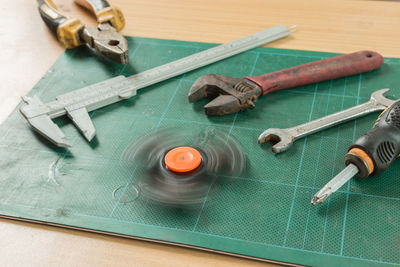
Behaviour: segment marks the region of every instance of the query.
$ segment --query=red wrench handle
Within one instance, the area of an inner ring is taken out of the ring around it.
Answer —
[[[375,51],[360,51],[354,53],[342,55],[335,57],[318,61],[312,62],[289,68],[271,73],[253,77],[243,77],[255,83],[262,88],[262,95],[273,92],[289,88],[335,79],[358,74],[374,70],[378,68],[383,63],[383,57]]]

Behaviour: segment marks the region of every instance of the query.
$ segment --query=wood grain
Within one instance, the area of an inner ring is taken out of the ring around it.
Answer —
[[[386,56],[400,57],[400,1],[360,1],[338,0],[332,1],[310,0],[305,1],[291,0],[231,0],[168,0],[114,0],[113,3],[122,9],[127,20],[123,34],[136,36],[220,43],[233,40],[277,24],[297,25],[295,32],[289,37],[268,45],[272,47],[339,52],[350,52],[365,49],[375,50]],[[221,266],[258,266],[263,263],[223,255],[133,240],[53,227],[0,219],[0,254],[2,261],[8,265],[53,266],[68,266],[72,265],[91,266],[104,266],[108,265],[123,266],[202,266],[206,265]],[[0,111],[0,121],[4,120],[18,102],[21,95],[26,94],[50,67],[63,50],[41,20],[37,10],[36,1],[17,0],[9,1],[1,0],[3,13],[0,19],[0,66],[1,70]],[[73,5],[71,0],[58,0],[59,8],[68,15],[77,14],[85,23],[96,25],[89,14]]]

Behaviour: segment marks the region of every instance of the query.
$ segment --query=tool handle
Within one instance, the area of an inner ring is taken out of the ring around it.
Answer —
[[[78,19],[72,19],[68,18],[62,14],[51,0],[37,0],[38,4],[38,9],[40,14],[42,18],[45,23],[49,28],[57,37],[62,44],[67,48],[73,48],[83,44],[81,40],[79,35],[84,26]]]
[[[281,90],[294,87],[340,78],[374,70],[378,68],[383,63],[383,57],[379,54],[373,51],[361,51],[353,53],[313,62],[312,62],[289,68],[271,73],[253,77],[243,77],[255,83],[262,88],[262,95]]]
[[[50,0],[38,0],[38,9],[40,14],[42,18],[45,23],[54,34],[57,35],[57,30],[59,26],[63,23],[69,19],[60,12],[58,10],[54,3]]]
[[[81,6],[86,8],[91,11],[95,14],[100,11],[108,7],[110,7],[110,4],[105,0],[75,0],[75,3]]]
[[[125,25],[125,20],[123,15],[121,11],[118,7],[112,6],[109,4],[107,0],[75,0],[75,4],[76,3],[81,6],[86,8],[90,11],[96,16],[98,23],[103,23],[108,22],[119,32]]]
[[[346,165],[353,162],[359,169],[359,177],[364,178],[368,177],[370,175],[376,175],[381,173],[388,169],[393,162],[400,153],[400,101],[396,101],[380,114],[372,129],[358,139],[356,141],[350,148],[345,158]]]

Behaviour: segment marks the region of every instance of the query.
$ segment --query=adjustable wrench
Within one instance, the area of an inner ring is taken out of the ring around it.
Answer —
[[[390,89],[386,89],[381,89],[376,91],[371,94],[370,100],[364,103],[326,116],[291,128],[282,129],[276,128],[270,128],[266,130],[259,136],[258,141],[259,144],[269,141],[275,143],[272,147],[272,151],[275,153],[279,153],[288,150],[295,140],[299,139],[314,133],[331,127],[353,119],[355,119],[376,111],[382,111],[396,101],[389,99],[384,96]]]
[[[244,110],[248,108],[253,109],[255,106],[254,102],[261,96],[274,92],[285,89],[354,75],[374,70],[381,66],[384,58],[379,54],[373,51],[360,51],[354,53],[342,55],[336,57],[308,63],[254,77],[245,77],[241,78],[212,74],[202,76],[197,79],[190,89],[188,97],[190,102],[194,102],[205,97],[214,99],[204,106],[206,115],[211,116],[220,116],[235,113]]]

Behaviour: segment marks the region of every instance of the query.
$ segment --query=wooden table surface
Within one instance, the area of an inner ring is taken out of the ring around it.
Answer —
[[[123,34],[136,36],[219,43],[234,40],[277,24],[298,25],[291,36],[267,45],[271,47],[338,52],[350,52],[365,49],[376,50],[385,56],[400,57],[400,1],[365,1],[277,0],[236,0],[232,1],[224,0],[160,0],[156,1],[142,0],[115,0],[111,2],[121,8],[127,21]],[[260,266],[264,263],[201,251],[159,244],[54,227],[0,219],[0,256],[3,264],[11,265],[54,266],[86,265],[91,266],[105,265],[126,266],[202,266],[206,265],[221,266]],[[0,18],[0,76],[2,84],[0,92],[0,122],[5,119],[19,101],[21,96],[27,93],[49,68],[64,50],[45,26],[38,13],[36,1],[18,0],[9,1],[1,0],[3,14]],[[85,12],[76,7],[71,0],[59,0],[55,1],[64,13],[78,15],[86,24],[95,25],[93,19]]]

